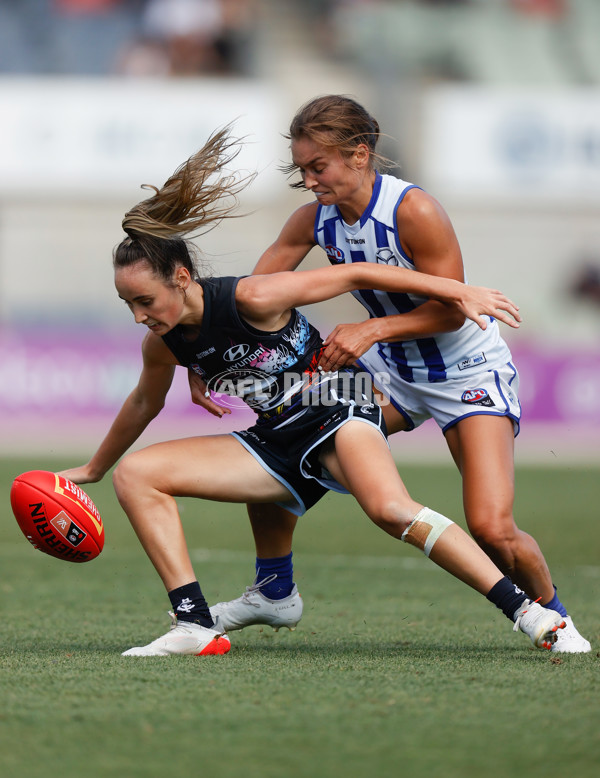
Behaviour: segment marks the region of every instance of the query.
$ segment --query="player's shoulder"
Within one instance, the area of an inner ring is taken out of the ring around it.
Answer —
[[[369,206],[375,219],[384,222],[388,222],[391,214],[395,214],[400,206],[416,185],[408,181],[389,174],[377,174],[373,187],[373,192]]]
[[[281,233],[280,237],[284,242],[296,244],[300,243],[313,242],[314,226],[318,211],[318,203],[312,202],[303,205],[296,209],[288,218]]]
[[[440,203],[429,193],[418,187],[412,186],[406,193],[397,207],[397,219],[399,224],[403,223],[428,222],[441,218],[447,218],[446,212]]]
[[[288,219],[288,224],[292,223],[296,225],[312,226],[314,224],[318,210],[318,203],[315,201],[303,205],[294,210]]]
[[[163,364],[168,365],[177,364],[177,361],[162,336],[157,335],[150,331],[145,334],[142,344],[142,351],[143,359],[145,364]],[[174,336],[174,332],[172,329],[168,335]]]

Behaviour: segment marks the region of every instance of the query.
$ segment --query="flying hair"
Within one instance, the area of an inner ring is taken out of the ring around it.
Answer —
[[[160,189],[152,185],[145,184],[141,187],[155,192],[153,196],[139,203],[126,213],[122,223],[124,231],[132,238],[142,235],[164,238],[204,233],[213,228],[224,219],[234,216],[232,212],[238,205],[238,195],[255,177],[254,172],[244,176],[236,172],[227,172],[228,167],[241,151],[241,141],[230,137],[230,125],[212,134],[204,146],[176,170]]]
[[[160,189],[146,184],[141,187],[153,191],[154,195],[131,208],[125,215],[121,225],[127,236],[116,248],[113,254],[113,264],[115,268],[128,266],[144,260],[158,277],[168,282],[178,266],[185,266],[194,277],[197,273],[194,257],[198,249],[184,236],[204,234],[214,228],[224,219],[240,215],[232,212],[238,207],[238,195],[255,177],[255,173],[241,174],[227,170],[241,150],[241,140],[230,137],[231,125],[227,126],[211,135],[203,147],[178,168]]]

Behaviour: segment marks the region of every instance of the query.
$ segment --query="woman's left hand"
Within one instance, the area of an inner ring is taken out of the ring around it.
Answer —
[[[219,405],[212,400],[208,387],[204,380],[190,368],[188,371],[188,379],[191,397],[193,403],[198,405],[203,408],[216,417],[221,418],[225,415],[232,413],[229,408]]]
[[[513,328],[519,328],[522,318],[519,312],[519,307],[501,292],[490,288],[462,285],[461,293],[455,298],[455,303],[464,315],[475,322],[484,331],[487,327],[487,322],[484,316],[489,316],[502,322]]]

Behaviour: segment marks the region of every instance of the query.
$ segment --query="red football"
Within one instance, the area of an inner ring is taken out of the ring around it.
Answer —
[[[13,512],[24,535],[35,548],[58,559],[78,563],[92,560],[100,554],[104,545],[104,530],[100,514],[90,497],[77,485],[62,476],[51,472],[38,470],[23,473],[14,480],[10,495]]]

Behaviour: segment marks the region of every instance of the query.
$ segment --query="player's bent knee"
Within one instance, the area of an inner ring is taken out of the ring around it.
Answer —
[[[512,549],[518,544],[518,528],[512,523],[495,521],[486,523],[470,529],[472,535],[475,540],[482,548],[510,554]]]
[[[370,505],[368,509],[368,513],[372,521],[380,528],[392,536],[397,538],[401,538],[403,533],[409,525],[413,518],[414,510],[393,500],[388,500],[374,505]]]
[[[124,466],[124,460],[122,460],[116,467],[112,475],[113,486],[116,494],[120,501],[127,491],[126,485],[129,479],[127,477],[125,472],[126,468]]]
[[[445,530],[454,524],[450,519],[424,506],[417,514],[402,534],[402,540],[420,549],[429,557],[435,544]]]
[[[118,498],[121,502],[135,487],[139,488],[141,480],[141,471],[140,464],[135,454],[131,454],[124,457],[118,464],[113,472],[112,479],[114,488]]]

